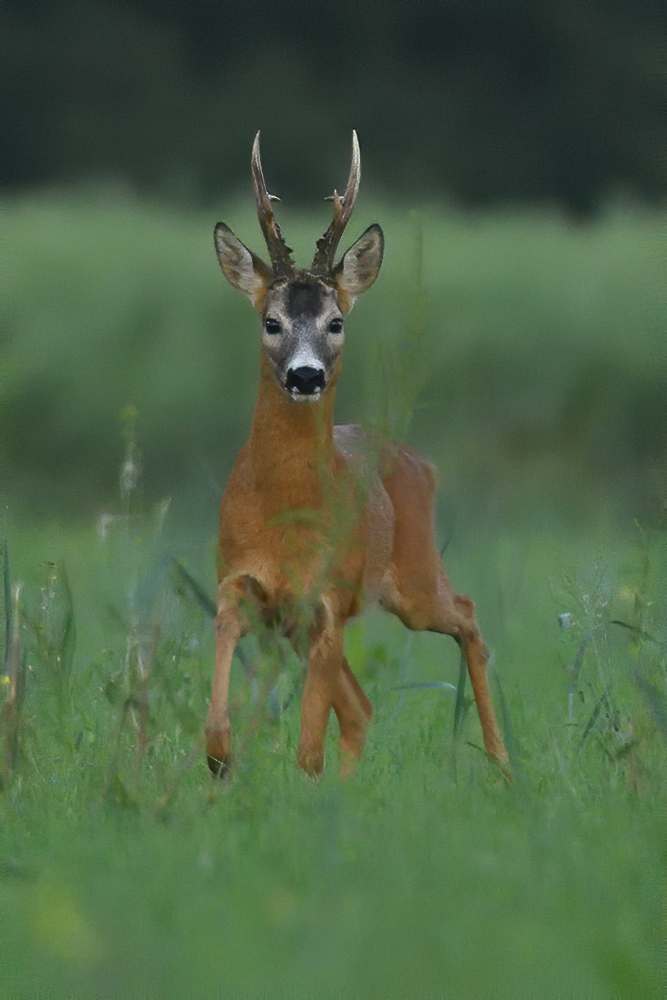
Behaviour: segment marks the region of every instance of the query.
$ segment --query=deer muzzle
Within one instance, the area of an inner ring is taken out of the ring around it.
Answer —
[[[318,397],[324,389],[326,384],[324,368],[306,366],[295,368],[290,368],[287,373],[286,388],[294,398],[303,397]]]

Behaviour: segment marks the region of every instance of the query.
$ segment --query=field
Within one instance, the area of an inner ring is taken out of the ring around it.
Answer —
[[[658,251],[659,218],[618,206],[593,225],[577,228],[553,213],[466,216],[432,205],[415,214],[377,205],[361,212],[350,238],[376,218],[385,226],[389,250],[382,276],[349,319],[339,419],[366,420],[409,440],[438,463],[443,479],[437,528],[455,588],[473,595],[492,658],[490,677],[516,780],[510,784],[485,759],[473,703],[453,735],[458,659],[455,644],[438,636],[413,635],[376,610],[348,627],[347,656],[375,706],[366,755],[353,779],[338,781],[333,724],[324,777],[315,783],[295,770],[301,666],[288,648],[248,638],[233,677],[236,766],[227,782],[213,782],[205,768],[202,739],[213,653],[211,618],[183,570],[212,594],[218,494],[249,425],[256,383],[256,332],[251,311],[216,275],[210,240],[213,217],[171,213],[123,198],[112,207],[100,193],[25,199],[6,206],[0,415],[3,421],[0,652],[6,651],[0,738],[0,998],[163,997],[658,998],[667,985],[667,729],[665,455],[664,263]],[[233,201],[220,213],[244,241],[259,247],[253,215]],[[287,235],[306,249],[327,220],[297,216]]]

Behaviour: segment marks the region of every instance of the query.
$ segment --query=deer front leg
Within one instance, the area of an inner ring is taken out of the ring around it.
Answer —
[[[302,700],[302,722],[301,739],[297,757],[299,766],[314,776],[323,772],[326,731],[331,707],[335,711],[340,727],[340,774],[344,777],[351,773],[362,754],[368,726],[372,712],[371,704],[353,674],[343,654],[343,624],[338,624],[327,629],[312,641],[308,670]]]
[[[228,696],[232,657],[237,644],[244,631],[238,600],[235,595],[227,593],[220,596],[218,611],[215,622],[216,640],[216,661],[212,689],[212,695],[206,725],[206,743],[208,766],[214,775],[223,777],[231,761],[230,732],[228,709]]]
[[[352,774],[363,752],[368,727],[372,714],[372,707],[370,702],[350,668],[346,659],[343,655],[340,674],[333,704],[340,728],[340,776],[344,778]]]
[[[341,624],[330,623],[317,634],[311,637],[309,664],[302,699],[302,713],[301,736],[297,757],[298,766],[313,776],[321,774],[324,767],[325,736],[330,712],[335,700],[335,692],[343,658],[343,629]]]

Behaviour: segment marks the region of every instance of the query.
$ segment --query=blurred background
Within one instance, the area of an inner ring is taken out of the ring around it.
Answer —
[[[119,472],[128,443],[142,451],[142,484],[149,502],[169,494],[185,517],[201,517],[214,533],[218,497],[249,427],[257,381],[257,323],[248,304],[223,283],[212,251],[212,226],[221,217],[255,250],[261,249],[249,172],[251,140],[260,128],[268,188],[281,196],[280,222],[304,265],[331,212],[323,197],[346,183],[352,127],[360,134],[364,180],[348,243],[374,220],[386,229],[387,255],[382,276],[351,316],[338,400],[340,420],[365,420],[408,439],[442,467],[444,514],[492,521],[548,515],[555,520],[656,518],[664,514],[667,425],[664,234],[667,154],[664,9],[653,0],[508,0],[421,0],[413,3],[180,0],[5,0],[0,7],[0,187],[3,203],[2,330],[0,336],[0,500],[22,518],[88,518],[117,496]]]

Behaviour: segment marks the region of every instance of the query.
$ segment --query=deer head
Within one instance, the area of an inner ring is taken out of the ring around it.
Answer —
[[[334,210],[331,224],[317,243],[313,261],[309,269],[296,268],[271,206],[272,196],[268,194],[261,165],[258,132],[254,142],[251,165],[257,199],[259,220],[271,261],[270,265],[247,248],[224,223],[217,223],[214,233],[217,256],[224,274],[230,284],[247,295],[262,319],[263,328],[262,351],[272,375],[280,387],[295,401],[316,401],[337,379],[344,336],[344,316],[351,308],[357,296],[368,289],[376,279],[382,262],[384,240],[380,225],[371,225],[335,264],[337,247],[354,207],[360,181],[360,156],[357,135],[353,132],[352,164],[346,190],[342,198],[334,191]]]

